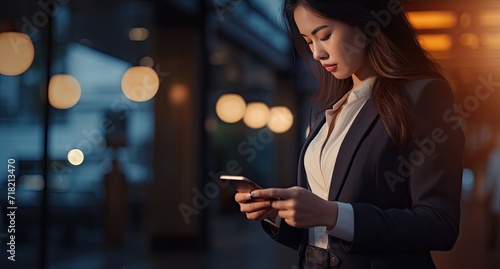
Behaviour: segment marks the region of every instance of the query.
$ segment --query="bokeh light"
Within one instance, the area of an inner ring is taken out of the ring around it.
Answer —
[[[479,47],[480,43],[480,41],[478,35],[474,33],[464,33],[460,35],[460,41],[462,45],[468,47],[472,49],[476,49]]]
[[[479,22],[481,26],[486,27],[495,27],[500,26],[500,11],[496,10],[489,10],[485,11],[482,11],[479,15]]]
[[[419,35],[419,40],[422,45],[426,50],[431,51],[447,51],[452,47],[453,43],[453,41],[450,35],[444,34],[421,34],[423,35]]]
[[[122,82],[121,84],[123,92],[127,98],[133,101],[140,102],[144,102],[149,100],[155,96],[158,90],[159,86],[159,78],[155,71],[151,68],[146,66],[136,66],[129,68],[122,78]]]
[[[189,95],[189,91],[187,87],[183,84],[179,83],[176,83],[171,86],[169,93],[169,99],[171,103],[178,105],[186,103],[188,99]]]
[[[34,59],[35,52],[33,44],[29,36],[23,33],[13,32],[5,32],[0,34],[0,74],[11,76],[15,76],[21,74],[27,70],[31,65]]]
[[[237,122],[242,119],[245,114],[246,108],[246,103],[244,99],[240,95],[236,94],[225,94],[218,98],[216,105],[216,112],[218,117],[223,121],[227,123],[233,123]]]
[[[472,191],[474,187],[475,183],[475,176],[473,170],[467,168],[463,170],[462,185],[462,189],[465,191]]]
[[[75,166],[78,166],[83,163],[84,159],[84,155],[82,151],[78,149],[73,149],[69,151],[67,155],[68,161],[71,164]]]
[[[132,28],[129,32],[129,39],[133,41],[142,41],[146,40],[149,36],[149,30],[145,28]]]
[[[464,12],[460,17],[460,25],[465,28],[470,27],[472,23],[472,17],[470,13],[466,12]]]
[[[270,111],[271,116],[270,117],[269,122],[267,125],[270,130],[276,133],[283,133],[289,130],[292,126],[294,121],[292,112],[286,107],[284,106],[277,106],[271,108]]]
[[[244,117],[243,116],[243,121],[248,127],[256,129],[264,127],[269,121],[270,116],[270,112],[269,107],[265,104],[261,102],[254,102],[248,104],[246,110]]]
[[[152,67],[154,66],[154,62],[153,58],[152,58],[148,56],[145,56],[141,58],[139,63],[141,66],[145,66]]]
[[[70,75],[64,74],[57,74],[52,76],[49,83],[49,90],[48,94],[49,102],[54,108],[61,109],[67,109],[73,107],[80,100],[81,94],[81,88],[79,83],[77,79]]]
[[[452,28],[456,26],[458,21],[457,15],[453,12],[449,11],[412,11],[408,13],[408,18],[411,24],[417,29],[447,29]]]

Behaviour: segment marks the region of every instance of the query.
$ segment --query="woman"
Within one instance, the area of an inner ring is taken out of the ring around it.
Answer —
[[[235,199],[249,219],[260,221],[267,218],[275,222],[279,229],[262,221],[263,228],[277,241],[299,251],[299,268],[342,268],[349,269],[378,268],[435,268],[430,254],[430,250],[450,250],[458,237],[459,223],[463,144],[464,140],[458,117],[453,110],[453,94],[449,84],[443,77],[437,64],[429,58],[420,45],[398,2],[393,0],[285,0],[284,15],[296,49],[318,77],[321,86],[314,98],[319,101],[317,119],[300,155],[298,177],[298,186],[286,189],[265,189],[236,194]]]

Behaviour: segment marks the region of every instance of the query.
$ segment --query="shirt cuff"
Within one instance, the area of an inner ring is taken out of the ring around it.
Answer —
[[[271,236],[275,236],[278,234],[281,221],[281,218],[278,216],[276,216],[275,221],[272,221],[272,220],[268,218],[263,220],[263,221],[268,223],[268,228],[267,232],[271,234]]]
[[[280,227],[281,220],[282,220],[280,216],[278,214],[275,219],[275,222],[276,226]]]
[[[347,241],[352,242],[354,237],[354,214],[352,205],[347,203],[336,202],[338,206],[338,215],[336,224],[332,230],[326,232],[330,235]]]

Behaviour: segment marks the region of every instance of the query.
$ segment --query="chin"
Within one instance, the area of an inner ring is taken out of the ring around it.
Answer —
[[[337,72],[335,73],[331,73],[335,78],[339,80],[343,80],[348,78],[352,76],[350,75],[344,74]]]

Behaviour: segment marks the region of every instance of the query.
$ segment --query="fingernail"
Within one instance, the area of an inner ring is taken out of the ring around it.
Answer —
[[[253,192],[250,193],[251,197],[256,197],[256,194]]]
[[[251,199],[252,197],[251,193],[248,193],[247,195],[247,199]]]

